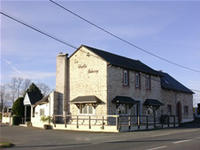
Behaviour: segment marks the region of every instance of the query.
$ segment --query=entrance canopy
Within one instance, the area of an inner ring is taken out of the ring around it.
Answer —
[[[71,101],[71,103],[78,104],[91,104],[95,103],[100,104],[98,103],[103,103],[100,99],[93,95],[89,95],[91,96],[81,96],[77,97]]]
[[[146,99],[144,103],[143,104],[144,106],[151,107],[155,107],[159,108],[160,106],[165,105],[158,100],[154,99]]]
[[[105,103],[102,101],[97,97],[93,95],[88,95],[90,96],[81,96],[77,97],[70,102],[74,104],[80,109],[80,106],[89,105],[87,104],[94,106],[92,107],[96,108],[98,104]]]
[[[118,104],[131,104],[132,105],[137,104],[140,102],[136,100],[135,100],[130,97],[124,96],[116,96],[112,101],[113,103]]]

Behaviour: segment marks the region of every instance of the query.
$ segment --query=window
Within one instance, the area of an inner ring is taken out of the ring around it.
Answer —
[[[145,79],[145,83],[146,89],[150,90],[151,88],[151,76],[150,75],[146,75]]]
[[[35,107],[31,108],[33,109],[32,116],[33,117],[35,117]]]
[[[80,114],[94,114],[94,109],[92,105],[81,105],[80,108]]]
[[[118,108],[118,114],[128,114],[129,106],[125,104],[120,104]]]
[[[167,105],[167,109],[168,115],[172,115],[172,106],[171,105]]]
[[[129,77],[128,70],[123,70],[123,84],[124,86],[128,86],[129,84]]]
[[[136,88],[140,88],[140,81],[141,83],[140,79],[141,81],[140,75],[141,74],[137,73],[135,75],[135,86]]]
[[[43,116],[44,114],[44,109],[40,109],[40,116]]]
[[[188,106],[184,106],[184,115],[187,116],[188,116],[189,111],[188,110]]]

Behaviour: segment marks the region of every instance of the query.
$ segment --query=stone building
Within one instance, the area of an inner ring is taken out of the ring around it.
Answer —
[[[180,101],[181,107],[182,118],[185,121],[192,119],[192,92],[166,73],[159,72],[153,69],[139,61],[117,55],[88,46],[82,45],[69,57],[64,54],[59,54],[57,57],[56,91],[61,93],[61,96],[64,100],[64,110],[65,114],[80,115],[103,115],[126,114],[135,114],[145,115],[152,112],[143,103],[151,105],[152,101],[156,103],[161,108],[157,110],[156,115],[167,114],[171,106],[171,114],[176,114],[177,109]],[[168,88],[165,83],[170,77],[169,84]]]
[[[57,56],[56,65],[56,87],[54,93],[53,105],[52,108],[55,111],[47,111],[50,112],[55,112],[50,115],[77,116],[81,117],[92,116],[98,117],[113,115],[151,116],[155,119],[157,119],[162,115],[174,115],[178,116],[180,122],[185,122],[193,120],[192,110],[193,102],[193,92],[177,81],[172,77],[166,73],[154,70],[140,61],[113,54],[108,52],[87,46],[82,45],[70,56],[61,53]],[[108,118],[106,124],[112,123]],[[38,102],[38,105],[42,105],[43,103]],[[51,109],[48,104],[47,109]],[[39,108],[43,106],[35,106]],[[48,101],[44,103],[47,105]]]

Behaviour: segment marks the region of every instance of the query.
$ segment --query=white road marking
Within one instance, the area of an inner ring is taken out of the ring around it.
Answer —
[[[187,139],[189,140],[184,140],[173,142],[175,144],[186,142],[192,141],[192,139]]]
[[[197,139],[200,139],[200,137],[197,137]]]
[[[156,150],[168,147],[164,145],[165,146],[161,146],[148,149],[146,150]]]

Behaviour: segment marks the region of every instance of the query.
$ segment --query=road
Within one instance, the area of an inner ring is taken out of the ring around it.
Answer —
[[[200,128],[185,128],[167,129],[147,131],[143,131],[120,133],[101,133],[79,132],[66,131],[46,130],[34,128],[29,128],[13,126],[13,127],[4,126],[0,128],[1,134],[0,141],[9,141],[15,144],[15,147],[8,149],[15,150],[61,150],[169,150],[190,150],[188,149],[196,150],[200,150]]]

